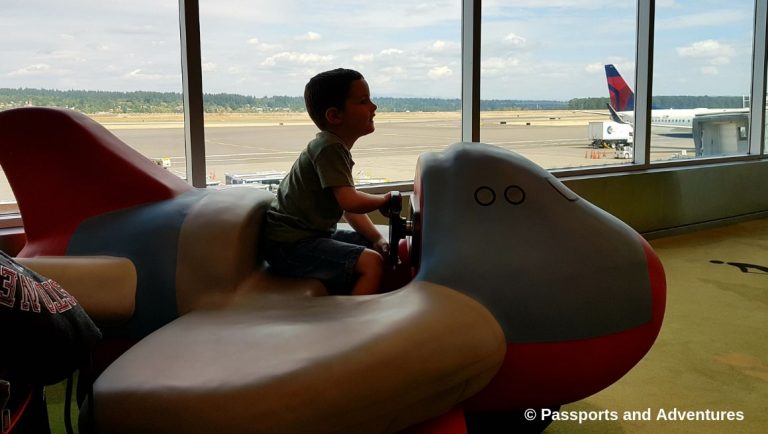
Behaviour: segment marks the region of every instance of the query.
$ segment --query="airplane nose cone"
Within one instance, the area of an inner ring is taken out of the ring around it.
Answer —
[[[626,224],[579,197],[549,173],[523,157],[503,149],[483,144],[455,144],[441,153],[425,154],[419,160],[416,192],[421,208],[421,266],[415,279],[438,283],[471,296],[488,308],[504,330],[508,356],[496,378],[487,389],[470,402],[486,410],[558,405],[582,398],[600,390],[624,375],[650,349],[660,328],[665,302],[665,279],[660,261],[644,239]]]
[[[609,386],[626,374],[650,350],[661,328],[666,304],[666,283],[664,270],[658,257],[645,240],[637,236],[647,258],[648,290],[652,301],[650,321],[620,332],[586,339],[568,340],[560,342],[508,343],[505,361],[490,385],[469,400],[466,405],[467,410],[496,411],[514,409],[551,407],[583,399]]]

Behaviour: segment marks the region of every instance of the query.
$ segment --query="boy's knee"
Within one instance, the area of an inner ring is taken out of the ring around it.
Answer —
[[[356,264],[356,271],[359,275],[356,283],[352,291],[352,295],[362,295],[375,294],[379,288],[384,269],[384,261],[382,255],[375,251],[370,249],[365,249],[360,255]]]
[[[357,261],[356,271],[362,274],[374,272],[380,273],[383,269],[384,265],[384,260],[381,254],[374,250],[370,249],[364,249]]]

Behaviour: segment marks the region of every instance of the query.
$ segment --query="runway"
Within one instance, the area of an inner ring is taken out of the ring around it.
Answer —
[[[615,151],[609,149],[593,151],[587,136],[588,120],[600,120],[599,116],[569,118],[548,116],[520,118],[497,115],[483,120],[481,127],[481,141],[515,151],[548,169],[577,168],[610,164],[628,164],[630,160],[614,158]],[[209,179],[223,181],[226,174],[244,174],[273,170],[283,171],[288,170],[298,154],[315,135],[317,128],[309,122],[296,121],[264,124],[230,124],[207,127],[205,133],[207,170]],[[442,119],[377,118],[375,132],[358,140],[352,149],[356,177],[392,181],[405,181],[413,179],[417,159],[421,153],[440,150],[460,140],[460,118],[456,115]],[[184,177],[185,171],[182,125],[163,128],[129,127],[124,125],[111,131],[150,159],[169,158],[171,162],[170,170]],[[693,155],[693,141],[689,138],[672,138],[653,135],[652,159],[666,159],[681,155],[684,149],[689,157]]]

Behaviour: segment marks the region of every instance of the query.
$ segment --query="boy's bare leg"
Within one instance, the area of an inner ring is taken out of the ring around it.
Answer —
[[[362,295],[375,294],[378,290],[380,285],[383,272],[384,264],[382,256],[376,251],[369,249],[365,249],[361,254],[355,266],[355,271],[359,273],[360,275],[352,291],[352,295]]]

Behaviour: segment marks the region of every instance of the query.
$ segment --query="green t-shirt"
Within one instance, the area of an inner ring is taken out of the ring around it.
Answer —
[[[266,237],[271,240],[282,242],[292,242],[309,237],[326,236],[332,233],[343,213],[330,187],[345,186],[353,186],[352,169],[354,162],[349,150],[339,137],[329,132],[321,131],[316,136],[301,153],[287,175],[282,181],[267,213]]]

